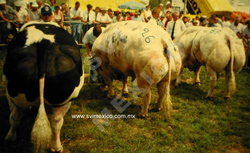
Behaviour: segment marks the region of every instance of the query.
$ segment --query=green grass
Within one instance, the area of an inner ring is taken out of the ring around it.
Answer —
[[[113,114],[120,114],[113,106],[110,99],[106,98],[107,90],[100,86],[100,84],[89,84],[85,83],[77,100],[73,102],[70,109],[64,118],[64,124],[61,133],[61,140],[63,144],[65,152],[70,152],[74,153],[83,152],[91,152],[95,153],[104,152],[136,152],[140,153],[149,152],[172,152],[176,153],[205,152],[250,152],[250,97],[249,92],[250,86],[249,71],[243,70],[236,75],[237,85],[237,92],[227,101],[223,99],[224,93],[226,88],[225,79],[225,74],[221,74],[216,86],[213,101],[205,99],[206,94],[209,86],[209,79],[203,66],[201,73],[201,86],[193,85],[194,74],[185,69],[180,87],[175,88],[171,87],[171,97],[173,105],[172,120],[165,120],[159,112],[149,112],[149,117],[145,119],[138,118],[130,119],[121,119],[109,120],[109,126],[103,125],[106,130],[102,131],[94,124],[92,119],[74,119],[71,115],[99,115],[105,107]],[[15,152],[20,150],[20,148],[28,150],[29,146],[29,138],[23,134],[20,135],[17,141],[19,145],[7,144],[0,140],[0,153],[2,148],[6,150]],[[131,92],[125,99],[124,105],[128,102],[132,104],[121,114],[133,114],[137,116],[141,109],[142,103],[142,98],[140,93],[137,100],[133,102],[133,95]],[[8,130],[9,125],[8,120],[9,111],[0,111],[2,123],[0,125],[3,129],[0,133],[0,138],[3,139]],[[24,116],[25,121],[30,123],[20,125],[19,131],[25,130],[27,125],[32,126],[32,122],[35,115],[31,118],[27,112]],[[152,87],[152,100],[150,106],[151,110],[156,104],[158,96],[156,87]],[[4,110],[8,109],[7,100],[2,96],[0,100],[0,108]],[[118,81],[114,81],[116,95],[121,92],[122,84]],[[86,57],[86,51],[82,49],[81,54]],[[98,123],[105,123],[105,120],[99,119]],[[89,66],[85,66],[85,72],[88,72]],[[4,94],[4,90],[1,86],[0,93]],[[128,83],[131,87],[131,78]],[[26,129],[26,133],[30,131]]]

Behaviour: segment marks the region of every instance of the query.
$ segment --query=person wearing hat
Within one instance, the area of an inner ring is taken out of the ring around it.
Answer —
[[[161,2],[159,5],[160,12],[159,16],[163,15],[165,13],[163,12],[164,10],[163,11],[164,6]]]
[[[166,29],[165,25],[166,23],[166,19],[165,15],[161,15],[160,18],[159,22],[158,20],[158,25],[160,26],[165,30]]]
[[[41,18],[42,22],[51,22],[53,18],[53,14],[51,9],[49,5],[43,5],[45,6],[41,8]]]
[[[70,11],[70,16],[71,20],[81,22],[82,18],[81,13],[82,15],[82,11],[80,7],[80,3],[78,1],[75,3],[75,7],[71,8]],[[80,23],[72,23],[72,33],[75,40],[79,43],[83,42],[82,41],[82,24]]]
[[[31,21],[39,21],[40,19],[41,14],[38,12],[38,6],[37,2],[32,2],[31,7],[32,8],[28,10],[28,16],[29,16]]]
[[[6,5],[6,0],[0,0],[0,21],[6,21],[4,22],[0,22],[0,36],[2,40],[0,40],[1,41],[4,43],[8,42],[7,41],[7,39],[10,35],[11,33],[14,36],[17,32],[16,28],[18,27],[18,24],[17,24],[13,22],[9,22],[7,21],[16,20],[19,24],[20,20],[19,17],[17,13],[13,8],[8,5]]]
[[[112,22],[112,21],[108,15],[107,13],[106,15],[106,10],[103,6],[101,9],[101,13],[98,14],[96,20],[96,22],[101,24],[102,27],[105,27]]]
[[[144,11],[144,18],[145,22],[148,22],[152,16],[152,13],[150,9],[150,5],[148,4],[146,4],[146,9]]]
[[[24,23],[27,23],[30,19],[28,15],[28,14],[27,10],[26,10],[21,7],[22,5],[23,4],[19,1],[16,1],[15,4],[15,8],[20,20],[19,27],[20,29]]]
[[[145,22],[144,18],[141,16],[139,11],[135,11],[134,16],[133,15],[132,20],[136,21]]]
[[[163,12],[164,12],[165,15],[167,11],[173,12],[172,11],[171,4],[169,0],[167,3],[166,1],[166,9],[165,7]]]

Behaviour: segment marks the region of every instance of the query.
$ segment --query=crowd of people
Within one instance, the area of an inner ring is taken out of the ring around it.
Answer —
[[[5,38],[11,37],[17,33],[17,29],[21,27],[25,23],[32,21],[41,21],[42,9],[46,4],[50,8],[52,15],[50,21],[58,23],[58,25],[66,30],[71,34],[78,43],[82,43],[84,35],[90,28],[97,24],[98,24],[102,27],[105,27],[112,23],[132,20],[136,21],[145,22],[149,24],[154,24],[158,25],[168,32],[172,39],[173,39],[180,33],[187,28],[191,26],[216,27],[228,27],[232,29],[237,35],[241,39],[243,39],[246,47],[249,51],[250,33],[250,21],[245,20],[240,17],[233,19],[227,16],[212,15],[209,19],[205,16],[200,17],[196,15],[196,18],[191,21],[189,17],[183,15],[183,12],[178,12],[174,11],[171,7],[171,2],[166,2],[165,9],[163,4],[160,4],[159,7],[155,7],[151,10],[149,3],[143,11],[128,12],[112,11],[112,9],[107,10],[103,7],[98,7],[93,8],[92,4],[88,4],[84,12],[80,7],[80,2],[76,2],[74,7],[70,8],[63,2],[60,6],[56,5],[56,0],[50,0],[50,4],[44,3],[40,0],[36,0],[38,2],[26,3],[21,0],[16,1],[13,6],[6,5],[6,0],[0,0],[0,28]]]

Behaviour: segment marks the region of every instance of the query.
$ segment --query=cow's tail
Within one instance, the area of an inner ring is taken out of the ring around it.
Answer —
[[[166,98],[163,102],[163,110],[164,116],[168,119],[172,118],[171,117],[172,105],[170,94],[170,90],[171,78],[171,52],[168,50],[166,54],[166,56],[168,64],[168,81],[166,85],[166,90],[165,94]]]
[[[49,120],[48,119],[45,109],[44,98],[45,75],[46,59],[48,49],[50,45],[50,41],[43,39],[42,42],[37,45],[37,62],[38,66],[39,86],[39,96],[40,104],[37,116],[36,117],[31,134],[31,141],[33,145],[34,149],[34,152],[41,152],[49,148],[51,143],[52,137],[52,132]]]
[[[229,39],[228,38],[229,42],[229,46],[231,55],[230,64],[230,77],[228,79],[229,82],[228,83],[229,88],[228,86],[229,93],[230,95],[234,93],[236,90],[235,74],[234,73],[234,56],[235,48],[234,43],[231,37],[229,36],[228,35]],[[228,77],[227,75],[226,77]]]

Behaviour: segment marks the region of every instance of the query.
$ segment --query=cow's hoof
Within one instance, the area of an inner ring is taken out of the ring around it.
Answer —
[[[153,112],[157,112],[161,111],[161,108],[155,107],[154,108],[150,110]]]
[[[209,96],[205,98],[208,100],[209,100],[213,101],[214,99],[215,98]]]
[[[202,84],[199,82],[195,82],[195,86],[196,85],[200,86]]]
[[[108,93],[107,97],[108,99],[112,99],[115,98],[115,95],[109,95]]]
[[[147,118],[148,116],[148,114],[141,113],[137,116],[140,118]]]
[[[62,146],[56,149],[52,148],[49,150],[53,153],[62,153],[63,151],[63,147]]]
[[[9,133],[5,138],[5,142],[14,142],[16,139],[16,134],[9,135]]]
[[[230,100],[230,97],[224,97],[225,100]]]

